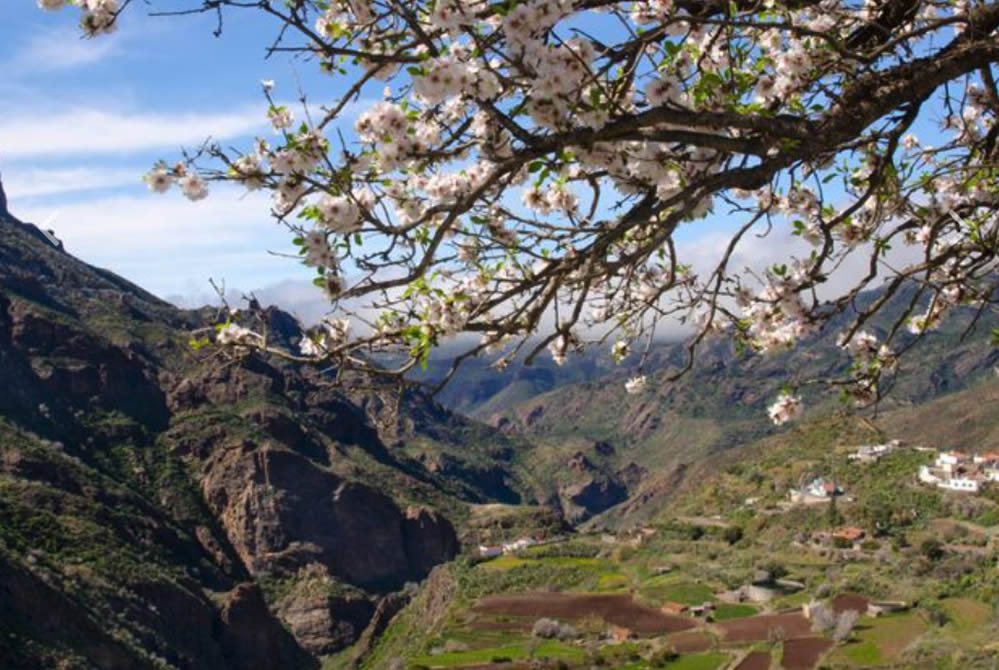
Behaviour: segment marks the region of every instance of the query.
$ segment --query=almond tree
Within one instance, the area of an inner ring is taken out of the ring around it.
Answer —
[[[112,31],[121,12],[143,6],[155,14],[213,13],[221,34],[226,16],[241,10],[272,18],[278,37],[268,50],[296,53],[336,79],[334,100],[324,91],[303,93],[301,111],[276,104],[272,82],[263,82],[270,121],[281,137],[273,144],[262,138],[238,152],[210,142],[176,164],[160,163],[146,176],[150,188],[161,193],[176,185],[192,201],[208,196],[208,182],[233,182],[272,193],[272,213],[289,231],[329,299],[333,320],[293,352],[270,348],[264,336],[232,321],[221,326],[215,341],[235,349],[264,348],[289,358],[402,376],[446,337],[469,332],[481,338],[455,360],[499,350],[501,367],[523,351],[527,362],[546,349],[560,363],[569,351],[593,342],[612,341],[619,360],[639,343],[646,351],[658,328],[678,319],[692,328],[685,372],[706,336],[719,333],[758,353],[788,349],[844,311],[854,310],[840,341],[856,361],[846,378],[834,380],[861,406],[877,401],[903,350],[963,304],[984,312],[994,303],[998,234],[996,213],[998,2],[917,0],[205,0],[136,3],[102,0],[37,0],[47,10],[74,4],[86,35]],[[727,218],[730,233],[707,269],[698,269],[678,250],[677,231],[707,218]],[[748,239],[790,229],[812,249],[767,267],[738,267],[735,258]],[[881,340],[864,327],[910,281],[918,290]],[[820,298],[820,288],[852,256],[861,256],[867,269],[837,296]],[[331,132],[347,106],[377,85],[384,98],[363,112],[347,137]],[[789,421],[801,411],[800,396],[789,386],[769,410],[774,423]],[[405,362],[389,370],[371,365],[372,352],[403,351]],[[855,308],[857,293],[880,284],[885,288],[868,307]],[[628,380],[627,393],[642,393],[648,381],[642,375]],[[365,319],[349,306],[363,303],[378,316]],[[895,262],[891,252],[909,245],[908,262]]]

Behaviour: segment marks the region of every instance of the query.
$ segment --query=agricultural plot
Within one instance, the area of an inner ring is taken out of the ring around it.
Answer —
[[[411,662],[416,665],[421,665],[431,668],[466,668],[496,663],[522,660],[528,658],[528,646],[524,644],[455,652],[436,655],[427,655],[415,657]],[[534,652],[535,657],[540,658],[562,659],[568,662],[579,663],[584,657],[583,651],[578,648],[557,642],[548,641],[539,645]]]
[[[811,626],[809,621],[799,613],[786,613],[757,616],[731,620],[719,623],[718,627],[725,632],[725,642],[750,642],[765,641],[769,639],[773,631],[780,630],[786,638],[810,635]]]
[[[705,584],[688,581],[675,577],[658,577],[647,581],[640,589],[641,596],[658,603],[677,602],[689,605],[699,605],[714,598],[714,590]]]
[[[834,651],[829,658],[834,664],[856,667],[868,667],[891,663],[897,660],[903,651],[927,630],[927,623],[917,613],[909,612],[904,614],[890,615],[877,618],[862,617],[855,632],[855,639]]]
[[[717,605],[713,613],[714,620],[720,622],[735,619],[754,616],[758,613],[758,609],[752,605],[733,603],[722,603]]]
[[[717,670],[723,667],[729,661],[730,655],[723,653],[705,653],[707,654],[688,655],[682,656],[664,667],[668,670]]]
[[[592,614],[611,624],[627,628],[638,634],[661,634],[692,629],[697,625],[688,618],[667,615],[655,609],[636,603],[631,595],[623,594],[606,595],[592,594],[536,593],[514,595],[492,596],[482,599],[474,608],[478,613],[533,618],[547,617],[565,619],[578,619]]]
[[[771,656],[769,652],[765,651],[753,651],[748,654],[733,670],[769,670],[771,663]]]
[[[784,641],[781,665],[786,670],[811,670],[819,660],[834,644],[831,640],[815,637],[790,638]]]

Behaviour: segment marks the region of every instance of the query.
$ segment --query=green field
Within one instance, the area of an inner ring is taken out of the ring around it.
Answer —
[[[704,584],[685,581],[679,581],[675,578],[654,578],[645,583],[641,588],[641,594],[651,599],[663,602],[671,601],[691,605],[699,605],[712,600],[714,596],[714,590]]]
[[[669,670],[716,670],[724,665],[730,658],[728,654],[720,653],[707,653],[703,654],[687,655],[681,657],[665,666]]]
[[[526,645],[518,645],[448,653],[437,655],[427,655],[415,657],[412,662],[417,665],[422,665],[433,668],[448,668],[491,663],[496,659],[503,658],[513,660],[522,660],[529,657]],[[580,662],[584,657],[583,650],[557,642],[547,641],[540,644],[536,649],[534,654],[535,658],[544,658],[561,659],[572,662]],[[706,668],[712,668],[715,666],[702,666]]]
[[[721,621],[752,616],[758,613],[758,609],[750,605],[722,603],[716,606],[714,613],[714,620]]]
[[[919,615],[913,612],[891,615],[878,618],[862,617],[856,630],[855,640],[846,644],[834,651],[828,660],[856,667],[868,667],[875,665],[894,662],[900,655],[902,651],[926,631],[927,625]]]

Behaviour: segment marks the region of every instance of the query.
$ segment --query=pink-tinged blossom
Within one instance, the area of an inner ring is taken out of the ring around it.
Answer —
[[[223,326],[217,331],[216,338],[216,342],[221,345],[239,345],[250,346],[260,344],[263,340],[261,335],[247,328],[241,326],[235,323],[228,323]]]
[[[791,394],[787,392],[782,392],[777,399],[768,409],[768,414],[772,422],[776,425],[781,425],[799,417],[803,410],[800,397]]]
[[[209,193],[206,185],[204,181],[197,173],[191,172],[177,179],[177,183],[185,197],[192,201],[198,201],[207,197]]]
[[[630,395],[635,395],[644,391],[647,385],[647,377],[644,375],[629,378],[625,383],[625,390]]]
[[[294,119],[293,113],[286,106],[270,107],[267,115],[274,129],[278,131],[286,130],[292,126]]]
[[[174,177],[165,166],[157,166],[144,176],[143,180],[146,182],[150,190],[157,193],[163,193],[167,192],[174,181]]]

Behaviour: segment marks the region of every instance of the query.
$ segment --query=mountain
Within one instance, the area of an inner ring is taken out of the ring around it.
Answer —
[[[191,331],[214,324],[214,310],[180,310],[115,275],[77,260],[44,234],[6,214],[0,222],[0,480],[0,668],[317,668],[319,658],[355,642],[370,625],[378,627],[405,601],[402,588],[458,554],[463,536],[488,531],[476,526],[480,506],[512,505],[540,523],[561,523],[528,505],[539,498],[522,463],[528,444],[450,412],[417,392],[397,393],[394,387],[349,377],[340,385],[310,367],[284,365],[253,353],[234,359],[190,346]],[[258,308],[250,317],[264,320],[279,341],[294,342],[302,335],[295,321],[279,310]]]
[[[769,422],[765,410],[786,383],[835,378],[844,375],[851,361],[836,343],[850,315],[836,316],[827,327],[791,351],[769,356],[738,351],[723,337],[706,342],[698,352],[695,366],[677,381],[668,383],[667,377],[685,363],[685,345],[665,343],[653,349],[644,371],[649,379],[647,390],[634,396],[624,393],[624,380],[635,371],[626,365],[623,370],[597,379],[568,384],[533,397],[487,418],[490,423],[512,434],[522,435],[540,445],[536,454],[546,454],[546,447],[568,457],[580,449],[610,470],[629,468],[656,473],[660,486],[679,477],[682,467],[748,442],[781,432]],[[895,345],[912,348],[900,360],[899,374],[877,411],[915,406],[990,377],[999,358],[999,349],[990,343],[991,331],[999,322],[994,315],[984,315],[969,332],[975,311],[969,308],[955,312],[937,332],[930,333],[917,342],[906,333]],[[802,390],[809,416],[820,416],[839,410],[835,395],[818,384],[805,384]],[[892,298],[884,312],[866,327],[883,338],[891,322],[912,299],[915,289],[911,285]],[[860,308],[879,297],[876,290],[857,297]],[[602,445],[602,454],[591,446],[587,452],[586,445]]]

